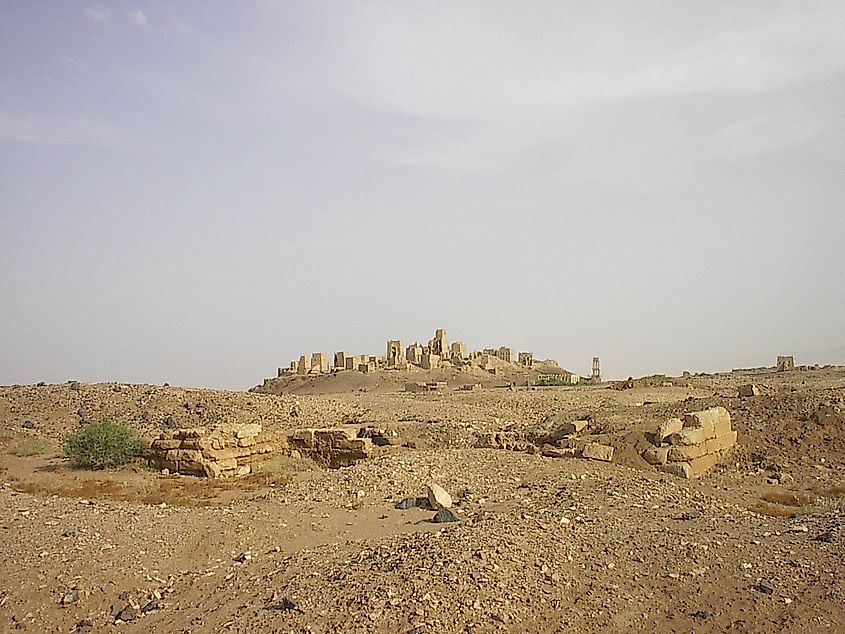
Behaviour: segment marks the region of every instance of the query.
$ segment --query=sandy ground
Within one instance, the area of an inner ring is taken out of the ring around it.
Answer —
[[[408,394],[394,391],[269,395],[133,385],[25,386],[0,388],[0,628],[36,632],[540,632],[596,631],[699,632],[845,632],[845,525],[845,369],[804,372],[705,376],[620,391],[599,387]],[[347,468],[326,471],[305,458],[276,460],[263,472],[241,479],[214,481],[157,473],[140,464],[116,471],[84,472],[70,469],[60,457],[61,440],[79,426],[104,418],[124,421],[148,437],[164,429],[230,422],[258,422],[274,432],[309,426],[366,424],[398,430],[404,445],[380,448],[375,457]],[[730,460],[705,478],[690,482],[656,472],[638,456],[653,430],[664,418],[713,405],[726,406],[739,433],[739,445]],[[616,447],[612,464],[474,447],[479,433],[496,430],[538,431],[555,412],[576,419],[591,417],[590,438]],[[394,508],[397,500],[424,494],[427,483],[439,483],[452,494],[459,523],[434,524],[431,510]],[[738,399],[735,386],[752,381],[762,388],[760,397]]]

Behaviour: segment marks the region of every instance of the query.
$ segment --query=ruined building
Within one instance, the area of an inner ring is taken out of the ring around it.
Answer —
[[[397,340],[388,340],[387,345],[385,363],[388,368],[397,368],[407,366],[407,361],[402,346],[401,341]]]
[[[278,368],[278,377],[290,375],[309,376],[345,371],[358,371],[367,373],[386,368],[397,370],[406,370],[414,367],[431,370],[443,367],[465,367],[471,362],[489,371],[498,371],[496,366],[502,362],[519,365],[524,368],[533,368],[534,353],[520,352],[517,359],[513,348],[505,346],[470,352],[464,342],[453,342],[450,346],[445,329],[437,329],[432,339],[424,346],[416,342],[403,349],[401,340],[387,340],[385,356],[351,355],[343,351],[335,352],[330,365],[327,353],[319,352],[300,356],[298,361],[292,361],[289,368]]]
[[[794,356],[777,356],[776,368],[778,372],[782,372],[794,370],[795,367],[794,362]]]
[[[429,341],[428,346],[430,353],[438,356],[442,359],[448,359],[450,356],[450,351],[446,331],[445,329],[437,329],[435,333],[435,337]]]
[[[602,379],[601,378],[600,361],[600,357],[594,357],[592,363],[592,369],[591,380],[597,383],[601,383]]]

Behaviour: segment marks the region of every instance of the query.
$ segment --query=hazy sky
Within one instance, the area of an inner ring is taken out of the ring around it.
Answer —
[[[136,2],[0,1],[0,382],[125,381],[236,388],[251,387],[300,354],[314,351],[383,354],[387,338],[426,342],[440,326],[472,348],[508,345],[588,374],[592,356],[600,354],[608,378],[774,364],[776,354],[795,354],[797,363],[845,362],[845,2],[827,2],[627,2]]]

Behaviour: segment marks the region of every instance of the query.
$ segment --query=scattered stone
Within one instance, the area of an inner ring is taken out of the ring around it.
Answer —
[[[21,425],[22,428],[32,430],[36,427],[34,422],[29,420],[25,420]]]
[[[697,511],[690,511],[682,513],[677,519],[684,521],[688,521],[697,519],[701,517],[701,513]]]
[[[60,603],[64,606],[69,605],[75,603],[79,601],[79,595],[76,590],[72,590],[69,592],[64,594],[61,598]]]
[[[69,385],[69,389],[73,391],[80,391],[81,389],[81,384],[77,381],[71,381]]]
[[[763,594],[772,595],[774,592],[774,588],[769,582],[761,581],[757,584],[756,589]]]
[[[432,520],[432,522],[437,523],[443,523],[458,522],[459,518],[448,508],[441,508],[435,515]]]
[[[137,618],[138,614],[138,609],[130,605],[124,608],[119,614],[117,618],[122,621],[129,622]]]
[[[705,622],[711,619],[714,615],[710,612],[705,610],[700,610],[692,614],[692,618],[697,621],[701,622]]]
[[[427,498],[431,508],[437,510],[450,508],[452,505],[452,498],[444,489],[435,483],[430,483],[427,488]]]
[[[94,623],[93,625],[93,620],[89,618],[85,618],[77,623],[75,627],[75,632],[78,634],[87,634],[93,631]]]

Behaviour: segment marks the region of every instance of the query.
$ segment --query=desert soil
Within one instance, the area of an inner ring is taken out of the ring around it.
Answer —
[[[239,393],[142,385],[98,384],[0,387],[0,629],[36,632],[596,632],[845,632],[845,462],[845,368],[801,372],[709,375],[673,380],[673,386],[641,386],[622,391],[599,386],[407,394],[395,389],[360,388],[333,394],[310,382],[304,394]],[[398,430],[401,441],[348,468],[326,469],[305,458],[278,458],[246,478],[213,481],[158,473],[139,463],[119,470],[88,472],[71,469],[61,457],[61,440],[83,425],[107,418],[122,421],[149,438],[165,429],[254,421],[273,431],[361,424]],[[657,472],[639,457],[656,426],[668,417],[716,405],[728,408],[740,442],[728,462],[698,481],[687,481]],[[537,432],[550,414],[591,421],[588,436],[616,448],[613,463],[474,447],[479,433],[500,430]],[[452,495],[458,523],[432,523],[432,510],[394,508],[403,498],[423,496],[428,483],[438,483]],[[761,388],[760,396],[739,399],[736,387],[752,381]]]

